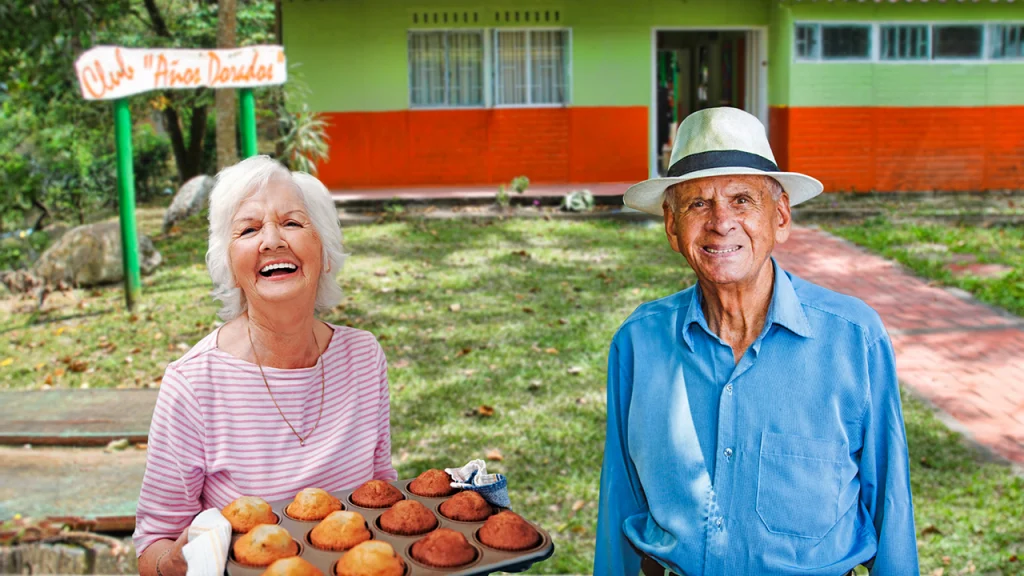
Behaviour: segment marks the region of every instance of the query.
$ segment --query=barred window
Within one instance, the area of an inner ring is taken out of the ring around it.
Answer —
[[[882,25],[880,29],[881,39],[880,60],[929,60],[929,27],[925,25]]]
[[[563,30],[496,30],[494,37],[494,97],[496,105],[564,104],[568,102],[566,76],[568,32]]]
[[[993,59],[1005,59],[1024,58],[1024,25],[1020,24],[994,24],[990,26],[990,34],[989,34],[991,46],[990,54]]]
[[[797,57],[801,59],[818,59],[818,26],[811,24],[799,24],[795,26],[795,44]]]
[[[979,25],[934,25],[932,31],[932,59],[981,59],[983,54],[983,27]]]
[[[410,104],[414,107],[483,106],[483,34],[478,31],[425,31],[409,33]]]

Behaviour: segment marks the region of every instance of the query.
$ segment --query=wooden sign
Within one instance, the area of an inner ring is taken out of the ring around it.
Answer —
[[[95,47],[82,54],[74,64],[84,99],[101,100],[116,99],[153,90],[197,88],[242,88],[283,84],[287,78],[286,62],[283,47],[270,45],[225,49],[133,49],[110,46]]]

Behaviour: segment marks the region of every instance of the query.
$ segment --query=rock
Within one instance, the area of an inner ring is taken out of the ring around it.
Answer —
[[[69,231],[43,254],[35,265],[32,271],[48,285],[55,286],[62,284],[78,287],[86,287],[123,281],[123,265],[119,221],[109,221],[77,227]],[[148,236],[138,235],[141,274],[147,275],[153,272],[163,259]]]
[[[163,223],[163,233],[167,233],[175,224],[201,211],[206,205],[211,191],[215,182],[215,178],[205,175],[200,175],[189,180],[179,189],[170,206],[165,213]]]

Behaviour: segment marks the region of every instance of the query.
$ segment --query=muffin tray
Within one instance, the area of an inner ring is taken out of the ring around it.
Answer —
[[[554,546],[549,534],[534,523],[529,523],[541,534],[541,544],[531,549],[515,552],[498,550],[484,545],[475,535],[484,522],[463,522],[451,520],[440,513],[439,506],[451,496],[434,498],[418,496],[408,491],[407,486],[413,479],[388,482],[399,489],[407,499],[417,500],[433,512],[438,521],[438,528],[448,528],[462,533],[477,552],[477,557],[472,563],[454,568],[437,568],[428,566],[411,558],[411,545],[427,535],[405,536],[391,534],[382,530],[377,520],[388,508],[371,509],[355,505],[348,496],[356,489],[330,492],[342,502],[342,509],[359,513],[365,518],[373,539],[389,543],[402,558],[406,566],[405,576],[480,576],[499,571],[514,572],[526,570],[533,564],[548,558],[554,553]],[[287,516],[284,511],[292,499],[269,503],[281,526],[289,531],[295,541],[299,543],[300,556],[321,570],[325,576],[335,576],[334,565],[346,552],[340,551],[326,551],[315,548],[308,539],[309,533],[320,521],[300,521]],[[231,542],[232,546],[226,568],[228,576],[259,576],[266,568],[245,566],[234,559],[233,545],[243,534],[233,532]],[[493,507],[496,514],[505,508]]]

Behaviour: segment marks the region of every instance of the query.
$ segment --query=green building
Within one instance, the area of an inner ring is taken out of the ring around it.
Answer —
[[[540,183],[634,182],[663,171],[676,122],[692,111],[720,104],[741,107],[759,117],[766,126],[780,167],[809,173],[823,181],[828,191],[1024,189],[1024,1],[594,0],[445,0],[282,0],[282,34],[292,71],[311,88],[310,105],[330,120],[330,157],[320,176],[333,189],[494,184],[523,174]]]

